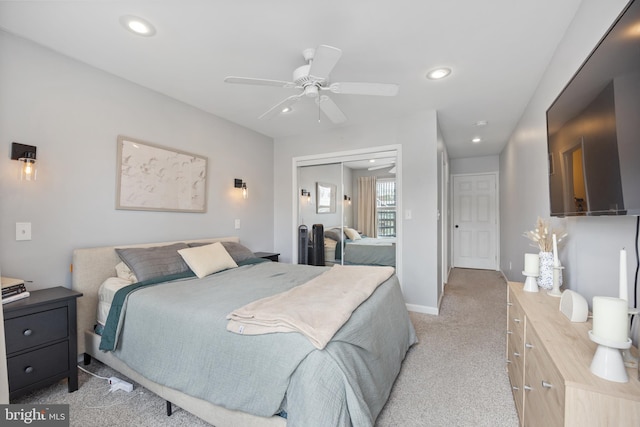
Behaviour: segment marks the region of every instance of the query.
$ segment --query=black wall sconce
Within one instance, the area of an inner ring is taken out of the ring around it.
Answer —
[[[307,198],[307,202],[310,203],[311,201],[311,195],[310,191],[303,189],[301,191],[301,196],[306,196]]]
[[[246,183],[241,180],[243,179],[234,179],[234,188],[241,188],[242,190],[242,195],[244,199],[247,199],[248,197],[248,191]]]
[[[11,160],[18,160],[20,163],[19,175],[21,180],[31,181],[32,180],[36,180],[37,173],[36,164],[36,147],[13,142],[11,152]]]
[[[344,195],[344,201],[348,202],[349,205],[351,205],[351,198],[346,195]]]

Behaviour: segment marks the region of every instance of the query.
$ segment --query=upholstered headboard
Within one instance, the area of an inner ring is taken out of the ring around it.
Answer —
[[[96,322],[96,317],[98,302],[98,291],[100,286],[107,278],[115,276],[115,267],[121,260],[115,250],[116,248],[149,247],[163,246],[179,242],[192,243],[199,242],[210,243],[222,241],[239,242],[239,237],[223,237],[219,238],[213,238],[186,240],[129,245],[122,245],[77,249],[73,250],[72,273],[72,289],[84,294],[78,299],[77,316],[78,348],[79,355],[85,352],[85,343],[84,334],[85,330],[92,330]]]

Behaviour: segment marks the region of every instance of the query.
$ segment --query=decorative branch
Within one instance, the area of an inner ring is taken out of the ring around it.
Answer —
[[[538,216],[535,228],[533,230],[527,231],[522,235],[532,241],[531,246],[538,248],[541,252],[551,252],[553,249],[553,235],[555,233],[558,247],[560,247],[561,242],[564,242],[568,234],[562,229],[551,229],[547,221]]]

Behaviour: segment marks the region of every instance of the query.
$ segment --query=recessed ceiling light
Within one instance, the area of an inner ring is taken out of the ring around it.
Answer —
[[[371,163],[375,163],[376,160],[374,159],[370,159],[369,162]]]
[[[447,76],[451,73],[451,69],[449,68],[439,68],[431,70],[427,73],[426,77],[430,79],[435,80],[441,79]]]
[[[146,20],[135,16],[129,15],[124,16],[120,17],[120,22],[122,26],[126,29],[137,35],[149,37],[155,35],[156,31],[154,26]]]
[[[292,108],[290,107],[286,107],[281,110],[281,113],[288,113],[292,111]]]
[[[479,137],[474,137],[472,140],[473,143],[479,143],[483,140]]]

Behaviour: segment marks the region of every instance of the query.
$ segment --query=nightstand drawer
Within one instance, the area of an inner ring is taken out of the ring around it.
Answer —
[[[65,341],[31,352],[8,358],[7,360],[9,387],[11,392],[65,372],[69,370],[69,362],[68,343]]]
[[[68,315],[66,306],[54,309],[5,320],[6,350],[8,355],[29,348],[57,340],[66,338],[68,334]]]

